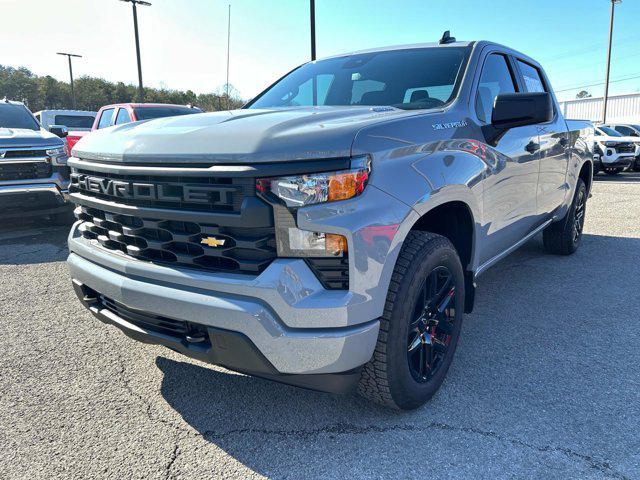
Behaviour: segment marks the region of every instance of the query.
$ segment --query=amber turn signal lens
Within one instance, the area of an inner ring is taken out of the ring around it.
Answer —
[[[328,254],[333,255],[339,255],[347,252],[347,241],[345,237],[340,235],[334,234],[326,234],[325,241],[325,249]]]
[[[335,201],[348,199],[354,197],[356,194],[356,185],[355,174],[351,173],[345,173],[341,174],[336,174],[329,178],[328,201]]]

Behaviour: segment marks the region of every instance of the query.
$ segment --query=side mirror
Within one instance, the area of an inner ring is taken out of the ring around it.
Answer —
[[[505,133],[510,129],[518,127],[549,122],[553,119],[553,105],[551,95],[547,92],[535,92],[533,93],[511,93],[498,95],[495,100],[494,107],[492,113],[492,123],[486,129],[485,134],[489,143],[494,143]]]
[[[66,126],[60,125],[54,125],[50,126],[49,131],[54,134],[61,138],[67,137],[68,133],[68,129]]]

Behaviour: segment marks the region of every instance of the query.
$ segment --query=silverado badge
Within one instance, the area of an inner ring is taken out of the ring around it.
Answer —
[[[219,239],[215,237],[206,237],[201,240],[201,243],[206,245],[210,247],[214,247],[223,246],[225,242],[225,239]]]

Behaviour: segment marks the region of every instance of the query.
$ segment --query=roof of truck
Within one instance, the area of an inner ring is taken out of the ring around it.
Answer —
[[[24,105],[24,103],[19,101],[15,101],[9,100],[6,98],[2,98],[4,99],[0,99],[0,104],[5,103],[5,104],[18,105]]]
[[[109,104],[102,107],[102,109],[107,108],[122,106],[128,106],[132,108],[158,107],[174,107],[191,108],[195,108],[188,105],[180,104],[153,103],[137,103],[123,102],[121,103]]]
[[[95,111],[74,110],[60,109],[46,109],[34,113],[36,114],[49,113],[59,114],[76,115],[85,115],[89,114],[95,116],[97,112]]]
[[[438,42],[421,43],[411,44],[406,44],[387,46],[355,51],[324,57],[320,60],[331,58],[336,58],[350,55],[371,53],[388,51],[401,50],[425,48],[431,48],[468,47],[476,42],[470,41],[457,41],[452,43],[441,44]]]

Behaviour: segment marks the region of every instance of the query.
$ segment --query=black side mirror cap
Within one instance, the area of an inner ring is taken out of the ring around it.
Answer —
[[[492,123],[484,128],[487,141],[492,144],[496,142],[508,130],[517,127],[545,123],[550,122],[554,117],[552,97],[548,92],[536,92],[530,93],[513,93],[501,94],[496,97],[492,114]]]
[[[68,133],[68,129],[66,126],[60,125],[54,125],[50,126],[49,131],[54,134],[61,138],[67,137]]]

